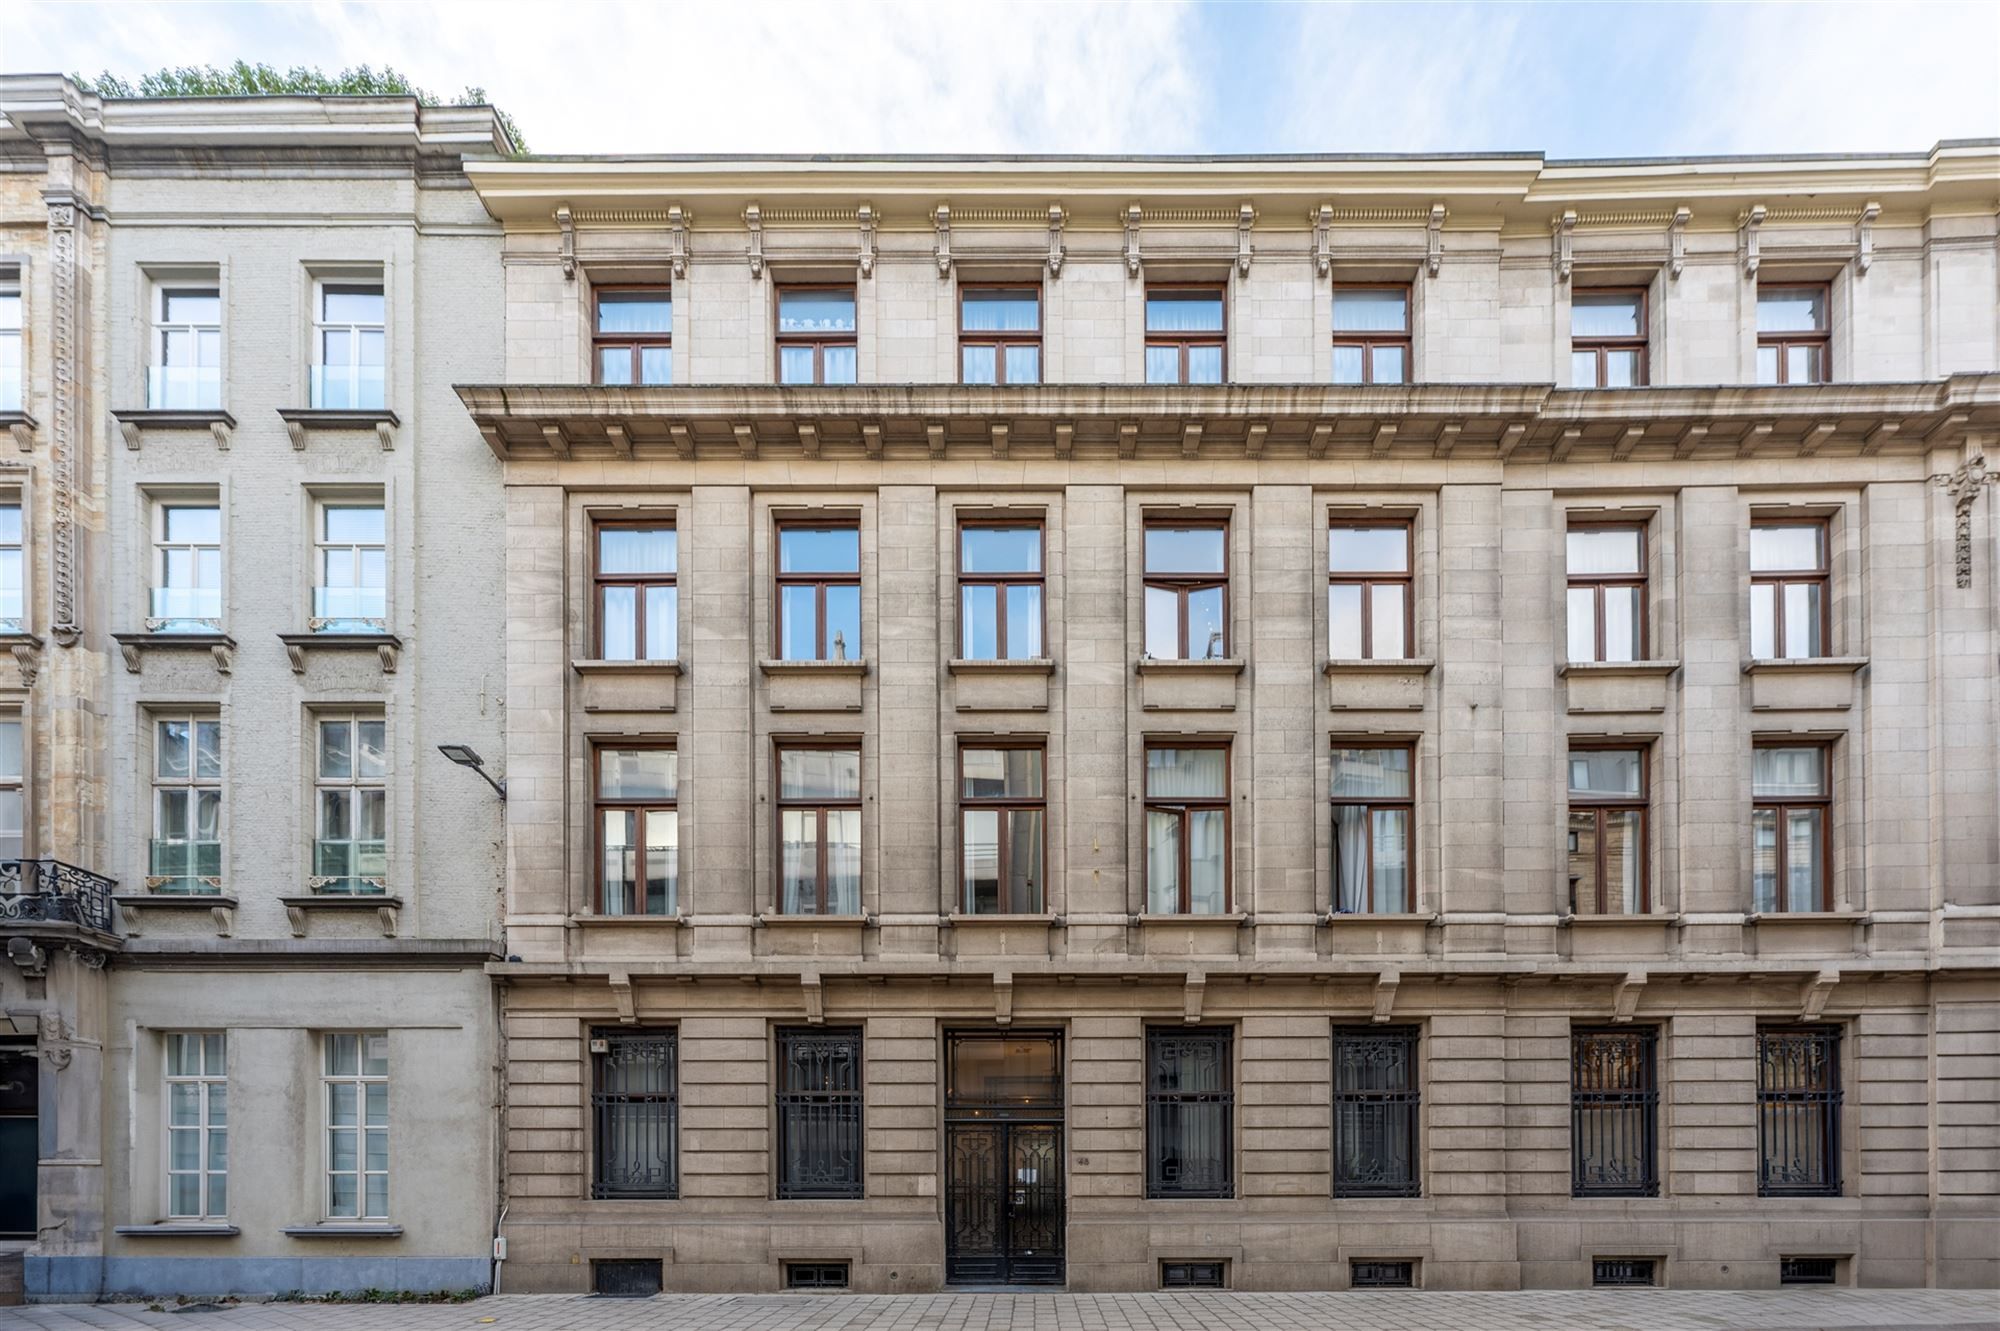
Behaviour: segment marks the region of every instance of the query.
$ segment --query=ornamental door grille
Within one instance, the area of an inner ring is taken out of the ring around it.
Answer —
[[[967,1034],[948,1036],[948,1075],[946,1095],[946,1277],[952,1283],[1051,1285],[1064,1282],[1065,1176],[1060,1037],[1053,1034]]]

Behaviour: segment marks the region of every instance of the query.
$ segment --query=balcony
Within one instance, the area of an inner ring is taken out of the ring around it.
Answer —
[[[114,894],[116,885],[113,880],[57,859],[0,859],[0,936],[8,937],[7,956],[25,969],[38,973],[46,964],[46,955],[30,941],[37,936],[92,943],[100,947],[115,946]]]

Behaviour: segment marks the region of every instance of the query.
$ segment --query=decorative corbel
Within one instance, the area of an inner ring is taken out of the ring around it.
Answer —
[[[209,428],[219,450],[228,451],[231,444],[231,427],[225,420],[210,420]],[[389,428],[383,423],[378,423],[378,430],[385,431]],[[384,444],[385,449],[390,446],[385,433]]]
[[[820,455],[821,446],[817,424],[801,421],[796,428],[803,455],[808,458],[817,459]]]
[[[1554,276],[1557,282],[1566,283],[1570,280],[1573,266],[1573,233],[1578,219],[1574,210],[1566,210],[1552,220]]]
[[[20,685],[23,689],[31,689],[38,675],[40,664],[40,641],[15,643],[12,647],[12,653],[19,671]]]
[[[1838,429],[1838,421],[1813,421],[1802,436],[1799,445],[1799,457],[1814,457],[1818,452],[1834,435]]]
[[[22,415],[9,422],[9,432],[19,452],[28,453],[33,452],[35,421],[30,417]]]
[[[1129,460],[1136,456],[1140,427],[1137,421],[1120,421],[1118,428],[1119,433],[1118,450],[1120,459]]]
[[[1129,205],[1124,215],[1125,260],[1129,277],[1136,278],[1141,273],[1140,228],[1142,214],[1141,205],[1134,203]]]
[[[1433,457],[1439,459],[1451,459],[1464,429],[1464,421],[1454,420],[1443,422],[1440,426],[1433,444]]]
[[[398,646],[393,642],[381,642],[376,644],[376,650],[380,667],[385,675],[391,675],[396,673],[398,662]]]
[[[6,953],[8,960],[14,964],[27,979],[41,979],[46,977],[48,957],[45,951],[28,938],[18,937],[7,940]]]
[[[989,429],[992,457],[996,459],[1004,459],[1008,457],[1010,426],[1007,422],[989,422]]]
[[[1332,259],[1331,234],[1334,207],[1329,203],[1324,203],[1309,217],[1313,230],[1314,254],[1317,274],[1321,277],[1329,277]]]
[[[1818,971],[1802,988],[1800,999],[1800,1018],[1805,1021],[1816,1021],[1820,1019],[1833,990],[1841,980],[1839,967],[1827,967]]]
[[[573,215],[568,204],[564,202],[555,209],[554,218],[560,234],[559,253],[563,274],[566,280],[574,280],[576,275],[575,225]]]
[[[1371,456],[1375,458],[1385,457],[1393,446],[1398,430],[1397,424],[1390,422],[1377,422],[1371,446]]]
[[[1882,210],[1879,202],[1871,201],[1864,206],[1856,226],[1857,255],[1856,259],[1857,275],[1866,275],[1872,263],[1872,227]]]
[[[118,644],[122,660],[129,674],[141,674],[142,666],[142,657],[138,644],[134,642],[119,642]]]
[[[926,422],[925,429],[928,442],[930,457],[934,460],[943,458],[946,450],[946,425],[940,421]]]
[[[1066,256],[1063,236],[1066,218],[1062,205],[1053,202],[1048,209],[1048,228],[1049,244],[1047,266],[1051,279],[1058,278]]]
[[[878,422],[865,422],[860,426],[865,454],[872,459],[879,459],[882,454],[882,424]]]
[[[1972,558],[1971,515],[1974,502],[1984,487],[2000,481],[2000,473],[1988,471],[1983,454],[1976,454],[1952,473],[1932,475],[1929,479],[1932,484],[1948,491],[1954,500],[1955,512],[1955,586],[1959,589],[1968,589],[1972,582]]]
[[[1900,433],[1901,423],[1893,420],[1881,420],[1863,436],[1863,456],[1875,456]]]
[[[1643,440],[1647,432],[1647,426],[1642,423],[1627,425],[1614,445],[1613,454],[1613,461],[1622,461],[1627,460]]]
[[[295,905],[286,905],[284,909],[287,917],[289,931],[293,937],[305,937],[307,929],[307,912],[303,907]]]
[[[1740,243],[1744,276],[1752,278],[1756,276],[1760,264],[1759,233],[1768,211],[1765,205],[1758,204],[1751,207],[1745,215],[1740,232]]]
[[[1693,455],[1703,442],[1708,432],[1708,428],[1705,424],[1689,423],[1683,429],[1675,444],[1675,458],[1683,460]]]
[[[144,932],[144,912],[135,905],[120,900],[117,905],[122,929],[127,935],[138,936]]]
[[[231,674],[233,663],[233,648],[231,644],[219,642],[211,645],[211,652],[217,672],[226,675]]]
[[[825,1020],[824,1003],[824,988],[821,976],[817,971],[807,970],[800,975],[801,989],[807,1023],[813,1025],[823,1025]]]
[[[1245,440],[1245,452],[1247,457],[1253,459],[1262,458],[1270,427],[1269,421],[1251,421],[1247,426]]]
[[[1307,446],[1309,458],[1320,459],[1325,457],[1330,447],[1334,430],[1333,422],[1321,420],[1313,423]]]
[[[629,460],[632,456],[632,445],[628,428],[624,421],[605,421],[604,426],[607,439],[614,451],[622,458]]]
[[[669,425],[669,433],[677,458],[681,460],[693,460],[696,455],[696,447],[690,426],[683,422],[677,422]]]
[[[1527,422],[1513,421],[1505,424],[1498,442],[1499,457],[1504,461],[1510,459],[1525,441],[1528,427]]]
[[[1253,205],[1244,201],[1239,207],[1237,226],[1238,247],[1236,261],[1239,275],[1247,276],[1250,271],[1254,249],[1251,236],[1256,214]]]
[[[235,906],[218,904],[211,907],[211,919],[216,932],[221,937],[227,938],[232,936],[234,928]]]
[[[1628,1023],[1632,1021],[1648,978],[1647,972],[1642,969],[1632,969],[1616,982],[1613,992],[1613,1013],[1612,1020],[1616,1023]]]
[[[763,229],[760,206],[754,202],[747,205],[742,215],[749,234],[748,261],[752,279],[761,278],[764,270]]]
[[[565,427],[559,422],[543,422],[539,428],[550,451],[557,459],[568,460],[571,455],[571,443]]]
[[[1203,432],[1203,423],[1198,420],[1183,421],[1181,451],[1183,459],[1192,460],[1198,458]]]
[[[285,640],[283,645],[287,655],[290,668],[294,674],[303,675],[306,669],[306,656],[303,643],[292,640]]]
[[[936,236],[934,244],[934,258],[940,279],[950,276],[953,258],[951,251],[950,212],[948,203],[941,203],[932,211]]]
[[[1206,978],[1205,972],[1197,970],[1188,972],[1185,978],[1183,993],[1183,1019],[1185,1024],[1198,1024],[1201,1020],[1205,996]]]
[[[384,937],[394,938],[398,932],[399,920],[399,907],[395,905],[385,904],[377,907],[376,914],[378,926]]]
[[[1400,984],[1400,971],[1392,968],[1380,971],[1377,975],[1373,995],[1371,1022],[1377,1024],[1387,1024],[1392,1018],[1394,1004]]]
[[[1069,459],[1073,453],[1075,423],[1068,421],[1058,421],[1053,428],[1053,442],[1056,456],[1061,459]]]
[[[858,264],[860,278],[871,278],[876,256],[876,233],[877,217],[869,203],[861,203],[857,210],[857,223],[859,235],[859,251]]]
[[[394,446],[394,426],[386,420],[379,420],[374,424],[381,450],[385,452],[392,451]],[[222,448],[227,448],[226,433],[218,441]]]
[[[298,418],[286,418],[284,422],[290,442],[295,451],[302,451],[306,448],[308,440],[308,431],[305,420]]]
[[[636,1024],[636,998],[630,973],[622,969],[614,969],[609,972],[607,977],[613,1001],[622,1024]]]
[[[993,973],[993,982],[994,1020],[996,1025],[1007,1026],[1011,1024],[1013,1011],[1014,993],[1014,978],[1011,972],[1001,971]]]
[[[143,432],[137,421],[117,418],[116,423],[128,451],[139,451],[142,445]]]
[[[1559,463],[1567,460],[1575,447],[1581,440],[1582,430],[1581,426],[1566,426],[1561,429],[1555,442],[1551,447],[1551,461]]]
[[[1447,211],[1443,202],[1436,202],[1431,206],[1427,224],[1427,272],[1430,277],[1436,277],[1440,271],[1442,258],[1442,227]]]
[[[730,428],[739,448],[739,455],[744,458],[755,459],[758,455],[758,441],[754,425],[744,422],[732,423]]]
[[[688,231],[691,224],[691,215],[681,206],[677,204],[669,207],[667,211],[672,276],[677,280],[685,279],[688,265]]]
[[[1685,228],[1691,220],[1691,208],[1677,207],[1669,224],[1669,276],[1676,280],[1682,275],[1685,259]]]

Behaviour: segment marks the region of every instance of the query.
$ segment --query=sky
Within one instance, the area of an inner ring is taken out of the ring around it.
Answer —
[[[1539,151],[1552,158],[1925,150],[1939,139],[2000,136],[2000,4],[1981,2],[1661,4],[1313,4],[1025,0],[628,3],[612,0],[450,0],[392,3],[54,3],[0,0],[0,70],[137,75],[168,65],[256,60],[278,65],[390,65],[440,94],[483,86],[541,153],[801,152],[1144,153]]]

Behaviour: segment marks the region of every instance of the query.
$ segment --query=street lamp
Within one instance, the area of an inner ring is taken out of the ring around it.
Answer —
[[[483,758],[467,744],[440,744],[437,749],[452,763],[473,770],[493,788],[504,801],[506,797],[505,781],[498,781],[485,771]]]

